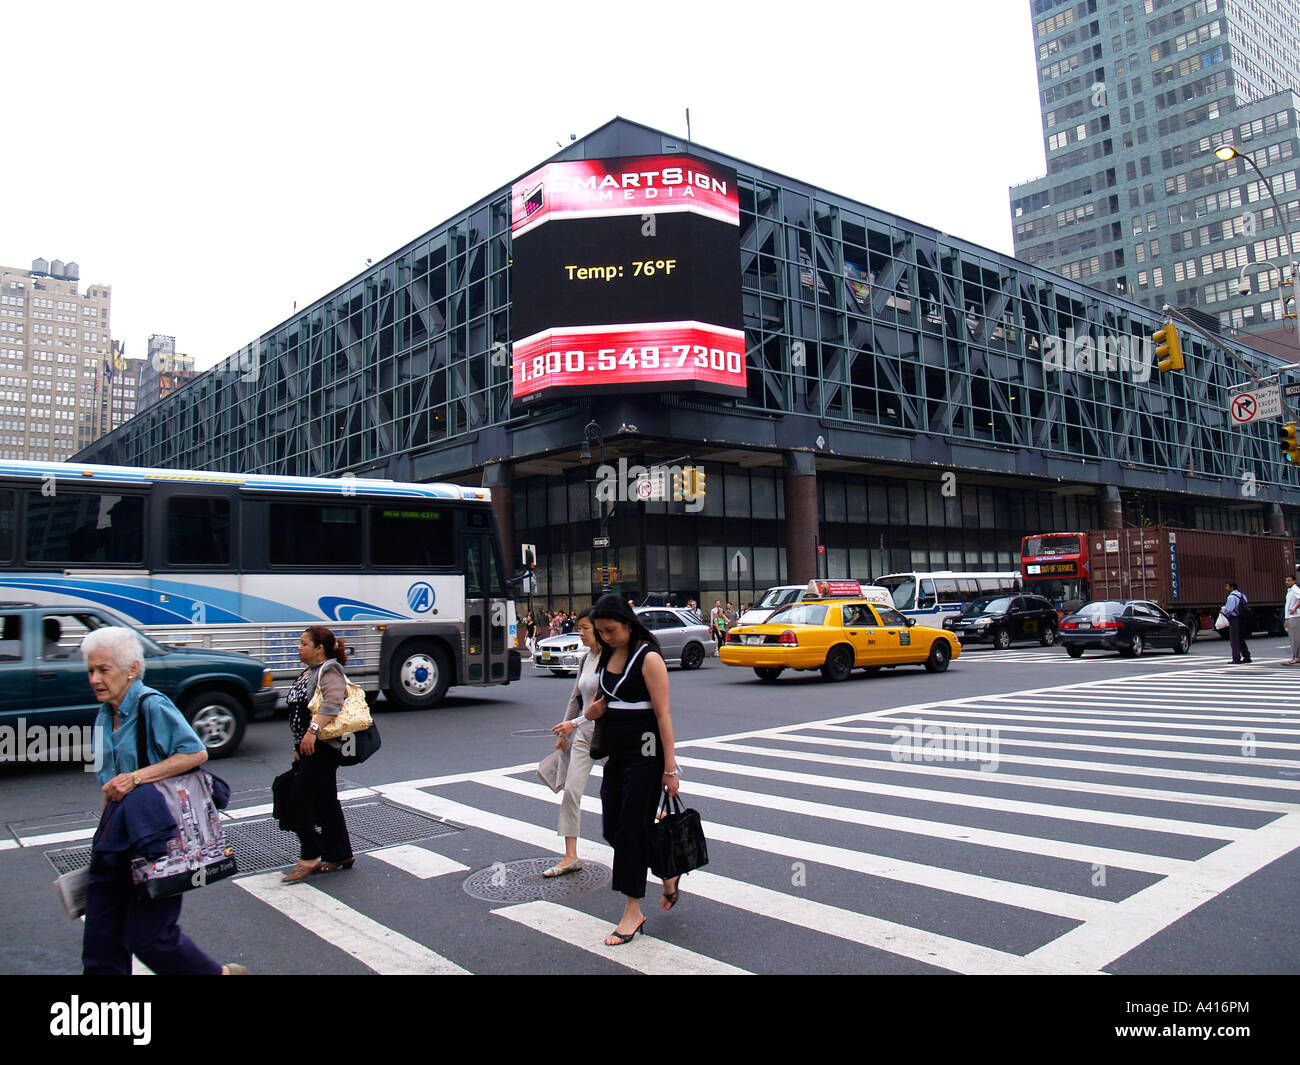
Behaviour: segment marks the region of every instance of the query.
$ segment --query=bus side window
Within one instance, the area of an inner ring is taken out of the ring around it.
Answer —
[[[481,597],[483,593],[481,543],[476,537],[466,540],[465,547],[465,597]]]
[[[13,491],[0,491],[0,562],[8,562],[14,560],[14,555],[16,535],[16,496]]]
[[[960,604],[963,600],[962,593],[957,579],[949,578],[945,579],[936,579],[935,583],[940,604]]]
[[[920,582],[920,591],[917,602],[917,608],[922,610],[933,609],[936,604],[936,599],[935,582],[930,579],[922,579]]]

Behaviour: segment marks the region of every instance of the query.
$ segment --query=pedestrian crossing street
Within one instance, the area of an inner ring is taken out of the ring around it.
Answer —
[[[485,853],[517,858],[556,854],[558,798],[536,780],[533,763],[375,787],[386,800],[456,823],[467,832],[360,855],[352,880],[282,886],[279,871],[235,880],[242,893],[375,972],[459,974],[502,969],[466,958],[465,942],[439,907],[480,907],[486,931],[505,953],[554,955],[554,971],[609,971],[609,965],[644,973],[828,972],[1096,973],[1300,844],[1300,693],[1279,661],[1197,668],[1183,657],[1184,668],[998,695],[972,696],[679,743],[683,798],[703,816],[711,861],[682,881],[684,906],[670,915],[659,913],[653,877],[646,906],[649,933],[615,949],[602,944],[621,907],[608,889],[559,903],[542,900],[503,905],[467,899],[459,885],[472,868],[453,856],[474,841],[478,869]],[[428,920],[395,922],[367,914],[366,875],[382,869],[397,874],[384,890],[419,899]],[[583,800],[582,858],[609,865],[613,854],[599,837],[598,768]],[[348,903],[334,896],[335,884],[351,885]]]

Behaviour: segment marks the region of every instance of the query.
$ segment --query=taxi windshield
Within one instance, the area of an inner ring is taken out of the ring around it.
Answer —
[[[801,603],[791,605],[779,610],[767,619],[767,624],[798,625],[820,625],[824,624],[828,608],[824,605]]]
[[[773,588],[768,591],[757,605],[756,609],[766,609],[770,610],[796,602],[803,588]]]

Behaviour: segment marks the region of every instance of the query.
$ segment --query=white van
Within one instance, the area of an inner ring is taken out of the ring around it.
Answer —
[[[873,585],[863,585],[856,581],[838,580],[815,580],[803,585],[790,585],[770,587],[754,607],[740,616],[738,625],[761,624],[776,610],[792,603],[801,602],[808,598],[857,598],[892,606],[893,601],[888,589]]]

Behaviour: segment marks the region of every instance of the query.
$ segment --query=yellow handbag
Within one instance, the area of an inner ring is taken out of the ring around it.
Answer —
[[[346,678],[344,674],[347,692],[346,698],[339,713],[329,722],[320,728],[318,738],[325,740],[339,739],[346,734],[365,731],[373,725],[370,710],[363,690]],[[308,705],[308,709],[313,715],[319,712],[322,702],[322,694],[320,688],[320,673],[318,673],[316,689]]]

